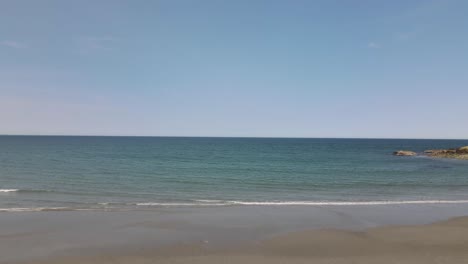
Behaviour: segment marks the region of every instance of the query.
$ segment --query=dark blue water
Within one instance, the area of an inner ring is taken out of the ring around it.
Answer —
[[[437,201],[441,200],[462,201],[468,200],[468,161],[420,157],[398,157],[391,155],[394,150],[405,149],[421,152],[426,149],[448,148],[468,145],[468,140],[410,140],[368,139],[285,139],[263,138],[179,138],[157,137],[97,137],[45,136],[0,136],[0,208],[14,210],[33,210],[46,208],[69,209],[134,209],[167,206],[221,206],[253,204],[273,205],[278,204],[364,203]]]

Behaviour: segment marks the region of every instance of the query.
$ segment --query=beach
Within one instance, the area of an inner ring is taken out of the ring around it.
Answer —
[[[468,263],[468,217],[462,217],[468,213],[467,204],[428,204],[422,205],[342,206],[289,206],[271,207],[247,206],[243,207],[182,209],[178,208],[130,212],[49,211],[45,212],[5,212],[0,215],[0,263],[193,263],[311,263],[401,263]]]
[[[425,263],[468,263],[468,217],[463,217],[429,225],[417,226],[401,226],[370,229],[360,232],[354,232],[338,230],[318,230],[287,234],[251,245],[244,245],[239,248],[216,250],[207,249],[203,244],[195,244],[181,245],[144,251],[104,253],[86,257],[61,257],[44,261],[35,261],[27,263],[132,263],[136,264],[151,263],[269,263],[372,263],[410,263],[414,264]]]
[[[67,0],[26,1],[0,0],[0,264],[343,264],[468,264],[468,120],[465,108],[468,95],[468,1],[455,0],[377,1],[234,1],[199,0],[195,1]]]
[[[466,160],[440,159],[424,156],[401,157],[392,155],[394,149],[410,149],[419,152],[429,148],[441,149],[468,144],[465,140],[315,139],[259,138],[182,138],[148,137],[0,136],[0,263],[270,263],[432,263],[464,263],[467,233],[464,226],[468,215],[468,164]]]

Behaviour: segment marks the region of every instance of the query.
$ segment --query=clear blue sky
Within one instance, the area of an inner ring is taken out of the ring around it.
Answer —
[[[455,138],[468,138],[468,0],[430,1],[404,0],[396,1],[338,1],[212,0],[123,1],[113,0],[48,1],[2,0],[0,4],[0,134],[144,135],[191,136],[338,137]]]

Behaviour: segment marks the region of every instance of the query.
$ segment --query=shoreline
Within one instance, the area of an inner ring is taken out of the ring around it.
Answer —
[[[116,204],[113,207],[112,203],[95,203],[101,207],[22,207],[0,208],[0,213],[42,212],[69,212],[78,211],[101,212],[129,212],[152,211],[163,209],[190,209],[199,208],[222,207],[230,207],[260,206],[271,207],[294,206],[314,206],[318,207],[323,206],[369,206],[374,205],[378,206],[385,205],[439,205],[462,204],[468,204],[468,200],[464,199],[457,200],[435,199],[430,200],[384,200],[362,201],[274,201],[235,201],[213,200],[192,200],[185,202],[149,202],[129,204],[122,206],[122,204]]]
[[[244,243],[240,245],[222,248],[212,248],[204,241],[196,243],[181,243],[163,247],[135,249],[131,250],[119,249],[104,251],[89,255],[71,255],[19,262],[25,264],[42,264],[49,263],[56,264],[69,263],[73,264],[84,263],[131,263],[135,264],[154,263],[269,263],[413,263],[466,263],[468,259],[468,215],[430,224],[403,226],[387,226],[371,228],[361,231],[353,231],[338,229],[318,229],[295,232],[274,236],[268,239]]]
[[[337,258],[345,258],[335,263],[351,263],[346,261],[351,255],[359,264],[375,257],[372,253],[379,252],[394,257],[410,256],[417,257],[403,246],[410,243],[410,247],[425,252],[432,246],[426,245],[446,236],[440,254],[454,251],[458,254],[459,243],[468,246],[468,228],[468,216],[468,208],[467,204],[405,204],[401,205],[307,206],[259,206],[192,208],[162,208],[150,211],[106,212],[84,211],[12,212],[0,214],[0,263],[148,263],[266,263],[282,263],[294,261],[300,263],[327,261]],[[386,251],[385,246],[398,246],[398,251]],[[405,231],[399,235],[408,240],[400,241],[396,233]],[[385,242],[387,238],[393,240]]]

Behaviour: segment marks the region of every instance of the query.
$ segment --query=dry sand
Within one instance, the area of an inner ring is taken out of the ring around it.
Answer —
[[[165,247],[127,250],[123,248],[102,252],[92,255],[80,256],[79,252],[73,255],[49,258],[21,263],[75,264],[80,263],[130,263],[134,264],[153,263],[201,263],[205,264],[216,263],[240,263],[244,264],[255,263],[337,263],[391,263],[396,264],[409,263],[413,264],[424,263],[468,263],[468,217],[458,217],[450,220],[428,225],[406,226],[389,226],[368,229],[364,231],[349,231],[330,229],[322,229],[291,233],[273,237],[268,239],[225,248],[214,248],[202,242],[195,244],[181,244]]]

